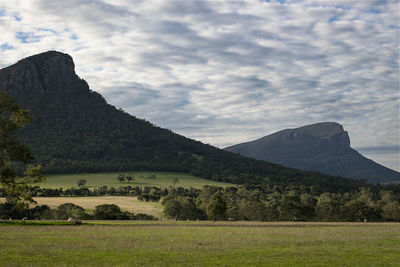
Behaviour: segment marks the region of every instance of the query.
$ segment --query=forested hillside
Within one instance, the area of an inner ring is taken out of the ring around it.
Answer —
[[[101,95],[90,90],[86,82],[75,75],[73,59],[68,55],[52,51],[23,59],[17,63],[0,71],[0,89],[15,97],[17,102],[30,111],[34,118],[33,122],[19,134],[19,138],[31,148],[37,162],[42,163],[47,173],[91,172],[133,170],[156,170],[186,172],[209,179],[237,183],[265,183],[304,185],[316,185],[328,191],[345,191],[361,186],[363,182],[311,172],[305,172],[262,161],[251,159],[195,141],[156,126],[144,120],[139,119],[107,103]]]

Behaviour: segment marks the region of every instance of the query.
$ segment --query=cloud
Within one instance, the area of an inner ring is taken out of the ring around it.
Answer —
[[[0,0],[0,29],[2,33],[0,67],[5,67],[24,57],[48,50],[59,50],[73,56],[78,74],[88,82],[92,89],[104,95],[108,102],[136,116],[189,137],[221,147],[255,139],[280,130],[323,121],[336,121],[342,124],[349,133],[354,147],[394,147],[399,144],[399,105],[398,0],[347,1],[343,0],[244,1],[188,1],[130,0],[80,1],[20,0],[12,1]],[[366,155],[400,171],[400,164],[369,149],[363,149]]]

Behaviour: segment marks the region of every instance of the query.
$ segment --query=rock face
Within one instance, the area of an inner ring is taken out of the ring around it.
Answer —
[[[257,140],[228,147],[225,150],[238,153],[242,155],[279,164],[290,167],[305,170],[312,170],[334,175],[358,179],[365,179],[371,182],[385,182],[400,181],[400,173],[378,164],[373,161],[366,158],[350,147],[350,140],[347,132],[343,129],[342,125],[332,122],[325,122],[306,126],[295,129],[287,129],[264,137]]]
[[[73,59],[69,55],[54,51],[50,51],[44,53],[26,58],[22,60],[10,67],[1,70],[0,85],[0,90],[6,90],[12,88],[15,95],[23,93],[28,94],[33,91],[36,93],[43,93],[51,91],[56,91],[79,90],[87,84],[75,74]]]

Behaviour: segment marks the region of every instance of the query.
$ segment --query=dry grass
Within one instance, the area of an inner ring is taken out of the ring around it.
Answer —
[[[51,208],[55,208],[60,205],[66,203],[72,203],[80,206],[84,208],[89,211],[95,209],[95,206],[103,204],[114,204],[119,206],[122,210],[131,212],[135,214],[139,213],[143,213],[155,216],[155,217],[159,218],[162,216],[163,206],[158,202],[147,202],[139,201],[136,197],[118,196],[101,196],[97,197],[35,197],[34,200],[37,201],[38,205],[47,205]],[[0,202],[5,200],[0,198]]]

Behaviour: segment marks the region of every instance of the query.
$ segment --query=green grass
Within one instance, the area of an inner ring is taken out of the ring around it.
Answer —
[[[96,225],[68,226],[0,226],[0,266],[91,266],[253,266],[400,266],[400,223],[368,223],[364,224],[350,223],[261,223],[225,222],[221,223],[203,222],[168,222],[100,222]]]
[[[156,172],[111,172],[109,173],[92,173],[70,174],[50,175],[46,176],[46,180],[38,185],[44,188],[64,188],[77,187],[76,182],[81,179],[85,179],[87,182],[85,186],[90,188],[99,187],[104,185],[117,187],[129,185],[134,186],[155,186],[164,188],[172,185],[172,179],[175,177],[179,178],[179,183],[175,184],[178,186],[187,188],[191,187],[196,188],[200,188],[205,185],[212,185],[225,187],[233,184],[224,183],[208,180],[188,174],[182,173]],[[125,182],[119,182],[116,178],[119,173],[128,174],[133,174],[135,180],[131,183]],[[152,175],[156,177],[152,179],[148,179]]]
[[[71,225],[75,225],[74,223],[65,221],[31,221],[13,220],[0,220],[0,226],[45,226],[56,225],[60,226]],[[86,225],[93,225],[93,223],[83,223]]]

